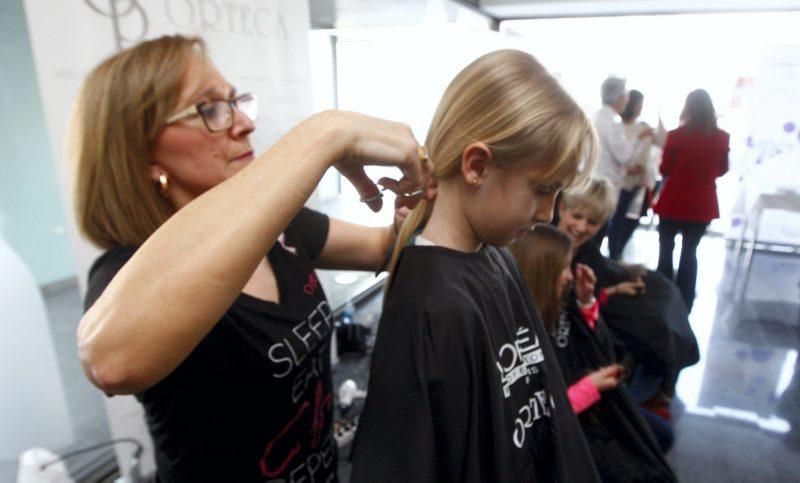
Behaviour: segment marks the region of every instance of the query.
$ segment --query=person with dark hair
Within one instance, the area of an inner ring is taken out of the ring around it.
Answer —
[[[619,114],[623,112],[628,102],[628,95],[625,84],[625,79],[611,76],[607,78],[601,85],[601,97],[603,106],[594,116],[593,121],[599,140],[599,153],[596,175],[608,179],[614,187],[616,197],[620,196],[623,180],[627,174],[638,174],[643,170],[635,162],[643,148],[642,141],[652,135],[652,129],[643,129],[634,140],[629,140],[619,119]],[[604,224],[595,236],[594,240],[599,247],[610,228],[610,224]]]
[[[697,271],[696,249],[711,220],[720,217],[715,183],[717,178],[725,174],[728,170],[729,134],[717,127],[715,110],[709,94],[705,90],[699,89],[689,93],[680,117],[681,126],[668,134],[664,148],[660,170],[666,181],[654,209],[659,216],[659,254],[658,271],[676,282],[690,311],[694,301]],[[682,233],[682,248],[677,274],[673,273],[674,238],[678,233]]]
[[[630,90],[627,104],[620,114],[626,137],[632,143],[638,142],[638,147],[631,161],[631,166],[638,169],[629,169],[623,178],[616,209],[611,221],[608,236],[609,257],[613,260],[620,260],[623,250],[639,224],[640,217],[644,215],[649,207],[650,196],[655,185],[657,162],[653,157],[654,152],[653,145],[662,146],[666,133],[661,122],[655,130],[643,121],[637,122],[643,108],[644,96],[639,90]],[[653,136],[639,137],[641,132],[652,132]]]
[[[550,225],[537,225],[513,243],[510,248],[527,282],[553,344],[562,373],[568,386],[568,397],[574,411],[578,416],[602,480],[608,482],[639,481],[677,481],[675,476],[663,456],[662,448],[671,445],[672,433],[668,424],[646,410],[638,407],[618,385],[623,379],[623,367],[617,363],[611,334],[599,311],[599,301],[594,297],[596,279],[590,267],[579,263],[571,269],[572,241],[567,234]],[[658,439],[652,430],[658,431]]]

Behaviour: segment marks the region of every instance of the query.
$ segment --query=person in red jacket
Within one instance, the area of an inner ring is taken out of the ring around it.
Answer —
[[[697,269],[696,249],[711,220],[719,217],[715,180],[728,171],[729,134],[717,127],[715,111],[709,94],[705,90],[699,89],[689,93],[680,117],[682,126],[668,133],[660,170],[665,179],[664,186],[654,210],[659,216],[659,255],[658,270],[669,278],[673,278],[673,265],[672,261],[676,235],[681,232],[683,241],[680,261],[675,280],[690,310],[694,301]]]

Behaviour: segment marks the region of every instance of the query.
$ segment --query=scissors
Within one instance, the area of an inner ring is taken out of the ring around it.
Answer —
[[[384,198],[383,192],[389,188],[383,187],[378,193],[370,197],[364,198],[360,198],[360,201],[364,203],[369,203],[376,200]],[[405,199],[409,199],[417,197],[423,194],[424,189],[420,189],[407,193],[398,193],[397,196]]]
[[[430,157],[427,148],[423,146],[418,146],[417,149],[420,163],[424,163],[430,161]],[[382,187],[375,195],[365,198],[363,197],[359,200],[364,203],[369,203],[383,198],[383,192],[387,190],[387,187]],[[396,196],[406,199],[411,199],[420,196],[425,192],[424,188],[419,188],[421,189],[406,193],[398,193]]]

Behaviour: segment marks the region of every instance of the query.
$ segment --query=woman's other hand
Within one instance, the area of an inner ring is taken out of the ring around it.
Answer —
[[[575,289],[578,300],[584,306],[591,303],[594,295],[596,280],[596,276],[591,268],[584,264],[578,263],[575,268]]]
[[[369,165],[388,166],[397,166],[402,174],[399,179],[383,178],[378,183],[398,195],[398,206],[414,207],[421,198],[430,196],[428,188],[422,191],[432,170],[432,165],[425,152],[418,144],[409,126],[399,123],[350,112],[329,111],[320,115],[326,117],[326,121],[332,122],[341,129],[342,139],[345,144],[342,155],[334,165],[354,186],[362,199],[374,211],[379,211],[383,204],[378,185],[366,175],[364,167]],[[418,192],[418,195],[403,197]]]
[[[587,376],[601,393],[616,388],[622,379],[624,372],[623,366],[617,364],[613,364],[599,369],[591,373]]]

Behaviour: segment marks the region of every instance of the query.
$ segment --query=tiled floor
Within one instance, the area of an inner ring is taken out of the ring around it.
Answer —
[[[800,371],[797,367],[800,342],[800,256],[762,253],[756,253],[746,294],[731,293],[734,264],[731,250],[721,238],[706,236],[699,247],[698,293],[691,320],[700,347],[701,361],[683,371],[677,386],[677,396],[673,410],[677,442],[667,457],[683,482],[761,482],[800,481]],[[75,355],[74,329],[80,314],[80,302],[75,285],[48,294],[46,299],[72,418],[83,445],[105,440],[108,436],[101,396],[83,377]],[[654,267],[657,260],[657,235],[653,231],[638,230],[625,256],[626,260]],[[346,353],[334,371],[335,384],[351,377],[363,388],[367,383],[369,358]],[[362,290],[370,275],[361,275],[351,284],[337,284],[334,280],[339,272],[321,274],[333,306],[340,306],[348,295]],[[382,298],[379,292],[360,303],[355,321],[376,328]],[[15,481],[16,461],[0,462],[0,481]],[[346,462],[349,448],[345,447],[340,453],[342,481],[348,481],[349,468]],[[348,414],[358,412],[358,404]]]
[[[755,482],[800,481],[800,372],[797,368],[797,355],[800,348],[800,256],[759,252],[755,254],[746,293],[743,292],[743,273],[740,267],[736,293],[732,291],[736,265],[732,250],[722,238],[706,236],[698,249],[699,268],[697,298],[690,319],[700,347],[701,361],[682,372],[676,388],[677,400],[674,408],[676,443],[668,457],[682,481],[693,482],[722,481],[750,481]],[[626,256],[629,260],[655,266],[658,254],[657,233],[640,231]]]

